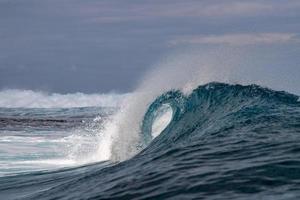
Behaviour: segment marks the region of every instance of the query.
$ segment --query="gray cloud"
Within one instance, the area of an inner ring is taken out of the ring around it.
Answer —
[[[297,34],[293,33],[255,33],[253,34],[249,33],[246,33],[242,34],[235,34],[213,35],[205,35],[189,36],[185,36],[179,37],[170,41],[169,42],[170,45],[193,44],[193,45],[198,44],[212,44],[235,45],[246,45],[269,44],[276,44],[296,42],[300,42],[300,40]]]
[[[300,2],[296,0],[275,1],[271,0],[247,0],[243,1],[233,0],[220,1],[216,0],[153,0],[149,1],[131,0],[42,0],[0,0],[0,88],[20,88],[49,90],[57,92],[73,92],[77,91],[88,92],[103,92],[114,90],[128,91],[135,87],[137,80],[155,63],[168,52],[191,45],[195,45],[201,48],[206,48],[215,44],[254,46],[258,44],[279,44],[277,48],[292,43],[291,52],[298,44],[298,36],[300,32]],[[287,65],[297,65],[290,61]]]
[[[227,0],[229,1],[206,1],[208,0],[200,1],[181,1],[176,0],[172,1],[155,1],[155,3],[143,2],[139,1],[131,4],[129,3],[124,6],[117,1],[106,2],[106,1],[98,3],[97,6],[91,5],[86,5],[80,8],[80,12],[91,17],[91,22],[107,23],[142,20],[154,18],[155,19],[163,17],[166,18],[201,17],[210,17],[214,18],[227,17],[238,17],[261,16],[274,16],[282,14],[287,15],[296,15],[300,10],[300,2],[292,0],[282,1],[247,1]]]

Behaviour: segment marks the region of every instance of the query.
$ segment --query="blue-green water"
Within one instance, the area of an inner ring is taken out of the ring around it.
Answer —
[[[284,92],[278,92],[255,85],[246,86],[211,83],[199,87],[187,96],[176,90],[167,92],[158,97],[148,107],[140,125],[139,138],[136,154],[123,161],[98,159],[103,154],[99,145],[103,139],[100,132],[106,128],[106,122],[120,109],[99,107],[87,108],[41,109],[1,108],[0,129],[0,199],[257,199],[300,199],[300,104],[298,96]],[[161,133],[156,137],[152,134],[155,118],[162,116],[161,112],[167,112],[172,108],[172,117]],[[158,109],[164,105],[168,105],[168,109]]]

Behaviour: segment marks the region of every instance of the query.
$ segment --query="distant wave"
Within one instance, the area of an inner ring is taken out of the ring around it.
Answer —
[[[129,94],[117,94],[113,93],[103,94],[95,94],[73,93],[65,94],[53,93],[49,93],[37,91],[27,90],[9,89],[0,91],[0,107],[9,108],[20,108],[18,107],[27,108],[59,108],[82,107],[92,107],[96,106],[103,107],[116,107],[120,106],[121,102],[124,97]]]

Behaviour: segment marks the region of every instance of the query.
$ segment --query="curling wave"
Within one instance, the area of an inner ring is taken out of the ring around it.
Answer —
[[[194,89],[189,96],[185,96],[179,91],[170,91],[163,94],[157,98],[149,107],[144,117],[142,127],[143,140],[145,144],[149,144],[154,137],[150,135],[152,124],[157,115],[156,113],[159,108],[165,104],[169,104],[173,111],[173,115],[171,120],[163,131],[161,136],[156,143],[164,145],[177,142],[177,140],[184,141],[183,137],[192,137],[196,132],[198,136],[216,132],[221,132],[228,129],[234,129],[238,124],[243,125],[246,123],[255,122],[263,123],[254,117],[262,117],[267,114],[272,113],[279,108],[293,105],[297,107],[300,105],[299,96],[283,92],[275,91],[255,85],[244,86],[240,85],[235,85],[213,82]]]

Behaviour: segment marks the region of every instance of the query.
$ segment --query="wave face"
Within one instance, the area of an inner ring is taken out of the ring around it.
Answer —
[[[132,158],[120,163],[111,163],[103,162],[75,168],[54,171],[30,173],[4,177],[0,178],[0,196],[4,199],[156,199],[250,199],[258,198],[263,199],[298,199],[300,195],[300,104],[298,96],[284,92],[278,92],[255,85],[244,86],[219,83],[210,83],[194,89],[190,95],[186,96],[176,90],[167,92],[158,97],[148,108],[141,126],[141,144],[144,149]],[[163,126],[162,131],[159,135],[153,135],[153,124],[156,119],[166,113],[168,109],[159,109],[166,104],[172,109],[171,119]]]

